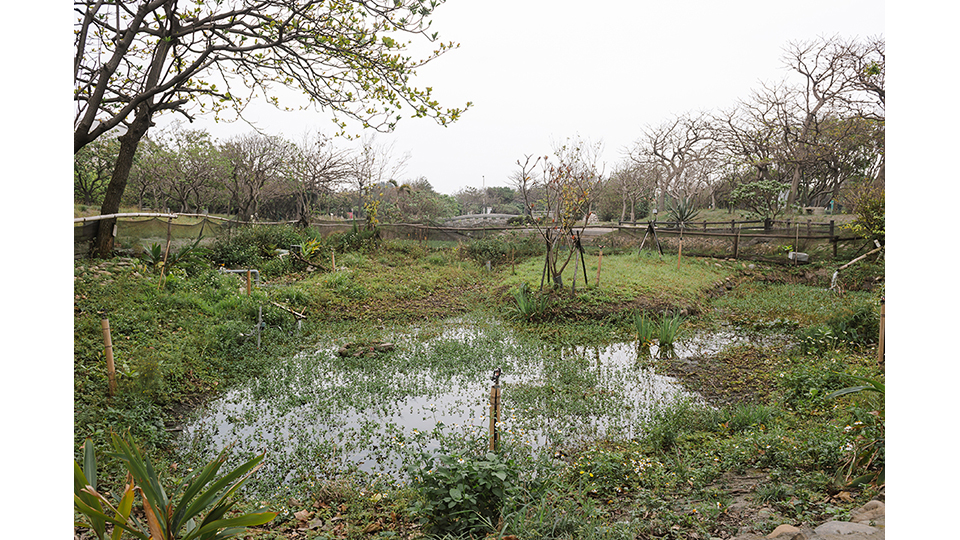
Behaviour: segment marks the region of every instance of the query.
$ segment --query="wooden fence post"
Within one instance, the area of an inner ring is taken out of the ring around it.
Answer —
[[[739,242],[741,227],[738,227],[736,236],[734,237],[733,250],[733,256],[734,260],[738,260],[738,254]]]
[[[836,258],[838,251],[838,240],[835,234],[835,221],[831,220],[829,224],[829,234],[831,238],[832,245],[833,251],[833,257]]]
[[[108,319],[104,318],[102,321],[102,328],[105,347],[105,354],[107,366],[108,382],[108,396],[114,396],[116,392],[116,383],[115,368],[111,335]]]
[[[682,255],[682,239],[683,227],[681,226],[680,230],[680,234],[678,242],[678,251],[677,268],[679,271],[680,265],[680,263]]]

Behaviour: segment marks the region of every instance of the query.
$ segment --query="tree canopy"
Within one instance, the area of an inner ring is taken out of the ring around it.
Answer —
[[[190,119],[202,112],[222,113],[228,107],[239,113],[257,94],[280,107],[275,91],[280,86],[301,90],[312,104],[361,121],[364,126],[389,131],[400,118],[403,105],[413,108],[413,116],[431,116],[443,124],[456,120],[463,108],[442,109],[431,95],[432,88],[421,90],[410,84],[416,68],[455,47],[454,43],[439,43],[427,18],[439,2],[420,0],[263,0],[197,1],[185,5],[173,0],[77,0],[74,4],[77,15],[74,68],[76,113],[75,124],[75,151],[110,130],[125,124],[138,107],[147,106],[152,112],[175,111]],[[436,47],[426,58],[416,59],[405,54],[407,45],[399,39],[401,34],[419,35]]]
[[[259,96],[280,107],[276,89],[284,87],[303,92],[309,105],[334,112],[334,121],[344,130],[347,118],[359,121],[364,128],[391,131],[406,109],[415,117],[431,117],[444,126],[457,119],[466,107],[444,109],[432,96],[432,88],[419,89],[411,84],[417,68],[456,47],[454,43],[440,43],[427,18],[442,0],[198,0],[190,3],[173,0],[75,0],[74,100],[75,108],[74,152],[114,129],[123,131],[116,163],[100,212],[106,214],[117,212],[137,148],[158,113],[175,112],[191,120],[198,114],[209,112],[219,116],[230,109],[240,117],[246,104]],[[97,251],[105,256],[112,246],[112,220],[102,220]],[[421,39],[434,47],[423,59],[406,54],[413,42],[406,37]]]

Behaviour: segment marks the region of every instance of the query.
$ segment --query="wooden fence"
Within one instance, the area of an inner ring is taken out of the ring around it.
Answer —
[[[816,244],[829,244],[829,256],[836,258],[839,242],[860,240],[848,233],[845,237],[834,221],[814,222],[801,216],[797,219],[779,220],[692,222],[681,227],[675,222],[654,222],[654,229],[663,249],[677,251],[682,238],[684,254],[762,260],[782,260],[786,247],[797,252]],[[209,242],[240,226],[288,225],[295,222],[252,223],[196,214],[161,214],[139,213],[75,218],[75,258],[89,253],[90,243],[97,233],[98,219],[117,218],[117,238],[122,240],[122,247],[126,248],[171,236],[182,243],[195,238],[202,232]],[[381,236],[386,239],[403,239],[425,241],[469,241],[510,232],[517,234],[535,234],[537,230],[531,227],[513,226],[450,227],[415,224],[381,224]],[[581,240],[584,246],[638,247],[649,227],[649,222],[620,222],[616,225],[589,225],[583,232]],[[323,221],[309,224],[323,235],[351,230],[354,221]],[[173,223],[178,218],[193,218],[189,224]],[[646,246],[655,246],[653,238],[648,238]]]

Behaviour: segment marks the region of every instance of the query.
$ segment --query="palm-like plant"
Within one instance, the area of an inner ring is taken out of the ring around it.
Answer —
[[[74,497],[75,507],[89,521],[76,524],[92,529],[99,539],[105,538],[105,524],[113,525],[112,540],[119,540],[124,530],[140,540],[219,540],[233,537],[243,532],[248,527],[267,523],[277,515],[273,512],[255,512],[227,518],[226,514],[234,504],[232,497],[259,467],[265,455],[261,453],[218,479],[216,475],[228,456],[226,449],[215,459],[185,479],[183,489],[174,499],[167,495],[149,459],[145,457],[133,441],[112,434],[114,452],[110,455],[121,460],[128,471],[127,484],[121,497],[113,504],[96,489],[96,462],[92,442],[88,439],[84,445],[84,465],[82,469],[75,461]],[[135,494],[140,491],[146,524],[131,515]]]

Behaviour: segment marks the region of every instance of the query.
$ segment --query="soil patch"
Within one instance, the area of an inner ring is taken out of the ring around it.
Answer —
[[[712,403],[718,405],[727,405],[737,403],[758,403],[767,401],[775,385],[772,379],[772,374],[778,372],[782,357],[777,350],[753,345],[741,345],[726,348],[719,355],[669,359],[661,360],[668,374],[679,379],[690,389],[699,393]]]

